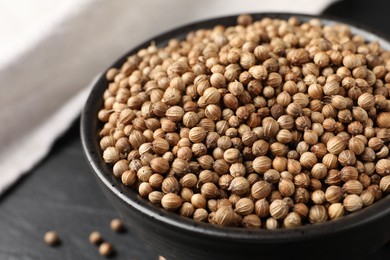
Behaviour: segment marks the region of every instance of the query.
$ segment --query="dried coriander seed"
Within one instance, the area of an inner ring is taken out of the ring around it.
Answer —
[[[56,231],[49,231],[45,233],[44,238],[44,242],[49,245],[51,246],[55,246],[59,244],[60,242],[59,236],[58,235]]]
[[[291,212],[284,218],[283,223],[286,228],[292,228],[296,227],[301,226],[301,218],[298,214],[294,212]]]
[[[270,215],[276,219],[282,219],[287,216],[288,212],[288,208],[287,204],[283,200],[277,199],[278,200],[274,200],[270,205]]]
[[[234,224],[234,212],[232,208],[228,206],[224,206],[226,207],[222,207],[217,210],[215,216],[215,220],[218,225],[225,226],[230,226]]]
[[[162,197],[161,202],[162,207],[166,209],[171,211],[175,210],[180,207],[182,203],[182,199],[177,195],[173,193],[169,193],[167,194]]]
[[[266,229],[272,230],[277,229],[279,225],[277,220],[275,218],[271,217],[267,219],[266,222]]]
[[[375,197],[374,197],[373,193],[368,190],[363,191],[360,195],[360,197],[362,201],[364,207],[371,205],[374,201]]]
[[[340,201],[343,197],[344,192],[341,187],[337,186],[330,186],[326,189],[325,194],[325,198],[328,202],[332,203],[336,203]]]
[[[237,177],[232,180],[228,189],[230,191],[234,194],[240,195],[238,196],[244,195],[249,191],[250,187],[250,185],[247,179],[243,177]]]
[[[208,213],[206,209],[201,208],[197,208],[197,210],[196,208],[193,214],[193,218],[194,220],[203,222],[207,220],[208,218]]]
[[[165,47],[152,45],[130,56],[122,66],[108,70],[105,75],[108,82],[103,104],[97,115],[103,125],[99,133],[103,160],[112,167],[114,176],[120,178],[124,185],[137,190],[140,195],[156,205],[190,218],[215,224],[251,228],[262,228],[261,218],[265,220],[264,229],[291,228],[309,222],[318,223],[337,218],[370,205],[388,194],[390,123],[388,94],[386,88],[390,75],[387,71],[390,58],[386,50],[365,41],[361,36],[348,34],[324,42],[322,35],[338,35],[340,30],[336,25],[323,26],[318,20],[300,24],[296,17],[285,21],[268,18],[256,22],[249,14],[237,18],[237,26],[219,27],[194,31],[182,40],[172,40]],[[289,24],[289,32],[285,34],[285,24]]]
[[[279,182],[278,187],[280,192],[284,197],[288,197],[292,196],[295,192],[295,187],[294,183],[290,180],[286,179],[281,179]]]
[[[358,195],[354,194],[349,194],[351,195],[347,195],[344,199],[343,204],[346,210],[350,212],[356,211],[362,208],[363,206],[363,202],[361,198]]]
[[[253,168],[256,172],[260,173],[264,173],[271,168],[272,163],[271,159],[265,156],[258,156],[253,162]]]
[[[339,203],[334,203],[330,205],[328,209],[328,214],[330,219],[336,219],[342,217],[344,214],[344,208],[343,204]]]
[[[388,176],[383,177],[381,180],[379,185],[382,191],[386,193],[390,192],[390,175],[386,175]]]
[[[255,229],[259,229],[261,226],[261,220],[258,215],[252,214],[251,214],[244,216],[242,219],[241,224],[244,228]]]
[[[386,159],[380,159],[376,164],[375,168],[376,172],[380,175],[385,176],[390,174],[390,160]]]
[[[102,238],[101,233],[97,231],[93,231],[89,236],[89,241],[91,244],[95,244],[96,245],[102,242]]]
[[[111,244],[107,242],[103,242],[99,247],[99,249],[98,250],[100,255],[105,256],[110,256],[113,252],[113,248]]]
[[[271,193],[272,187],[267,181],[258,181],[252,185],[251,192],[251,194],[254,198],[259,200],[265,198]]]
[[[293,207],[293,211],[298,214],[301,218],[301,219],[305,219],[307,216],[309,212],[309,211],[308,207],[305,204],[301,203],[296,203]]]
[[[259,199],[261,200],[257,200],[255,204],[255,213],[260,217],[265,217],[269,215],[269,202],[265,199]]]
[[[254,209],[254,205],[253,201],[248,198],[243,198],[239,200],[238,200],[236,204],[235,205],[235,212],[243,216],[244,216],[248,215],[252,213]]]
[[[311,207],[309,211],[309,221],[312,223],[321,223],[325,222],[328,218],[328,214],[324,206],[320,205],[315,205]]]
[[[122,221],[123,220],[121,220],[117,218],[112,220],[111,220],[110,224],[110,228],[114,231],[116,232],[120,232],[124,231],[124,225]]]

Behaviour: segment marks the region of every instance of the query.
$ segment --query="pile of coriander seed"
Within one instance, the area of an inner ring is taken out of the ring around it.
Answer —
[[[235,26],[226,27],[221,25],[188,33],[184,40],[171,39],[166,46],[159,48],[153,44],[129,57],[120,68],[112,68],[107,71],[108,86],[104,94],[104,106],[97,115],[102,124],[100,145],[104,161],[113,166],[113,174],[152,203],[188,218],[223,226],[233,226],[257,229],[291,228],[310,223],[320,223],[339,218],[368,206],[390,193],[390,99],[390,52],[383,50],[378,42],[366,42],[362,36],[352,34],[349,26],[341,24],[323,25],[319,19],[300,21],[294,16],[287,20],[266,18],[256,21],[249,15],[240,15]]]

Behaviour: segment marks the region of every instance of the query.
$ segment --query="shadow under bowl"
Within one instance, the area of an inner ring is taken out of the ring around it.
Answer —
[[[138,238],[148,245],[160,255],[165,256],[168,260],[177,259],[276,259],[288,257],[295,259],[348,259],[357,258],[370,252],[383,245],[390,240],[390,195],[384,198],[371,206],[337,220],[315,225],[306,225],[293,229],[265,230],[252,230],[237,228],[218,227],[207,223],[200,223],[167,211],[152,204],[138,195],[136,191],[122,184],[120,179],[113,176],[111,167],[102,160],[102,152],[99,146],[99,130],[102,126],[97,117],[98,112],[103,106],[103,93],[109,84],[103,72],[95,83],[82,113],[81,122],[81,135],[84,152],[100,186],[111,203]],[[210,28],[219,24],[230,26],[235,24],[237,16],[230,16],[197,22],[162,34],[147,41],[126,53],[110,67],[120,67],[129,55],[136,53],[139,49],[147,47],[153,41],[158,46],[163,46],[172,38],[183,39],[188,32],[203,28]],[[341,22],[330,18],[297,14],[277,13],[258,13],[253,15],[254,19],[260,19],[265,17],[287,19],[291,16],[296,16],[303,22],[313,18],[319,18],[323,24],[332,24]],[[362,35],[369,41],[378,40],[384,48],[390,50],[390,43],[382,37],[358,26],[349,24],[352,32]]]

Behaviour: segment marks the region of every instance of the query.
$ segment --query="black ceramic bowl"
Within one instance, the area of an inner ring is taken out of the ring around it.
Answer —
[[[139,196],[136,191],[123,185],[120,180],[114,177],[110,166],[106,165],[102,159],[102,153],[99,147],[99,138],[98,133],[101,126],[97,119],[97,113],[103,105],[103,93],[108,83],[103,73],[94,86],[83,111],[81,121],[81,134],[84,151],[100,186],[108,198],[124,220],[130,227],[132,232],[159,254],[164,256],[169,260],[180,259],[276,259],[288,257],[290,259],[351,259],[365,254],[381,246],[390,240],[390,196],[386,197],[373,205],[360,211],[337,220],[315,225],[307,225],[290,230],[282,229],[273,231],[267,230],[251,230],[235,228],[223,228],[204,223],[199,223],[170,212],[155,206]],[[125,54],[110,67],[118,67],[125,61],[126,57],[149,45],[152,40],[159,46],[166,44],[169,39],[174,38],[182,39],[189,31],[201,28],[210,28],[218,24],[229,26],[235,24],[236,16],[231,16],[194,23],[168,32],[149,40]],[[384,48],[390,50],[390,43],[383,38],[351,24],[352,31],[364,36],[369,41],[378,40]],[[292,14],[253,14],[255,19],[269,17],[287,19]],[[338,21],[316,16],[325,24],[331,24]],[[313,16],[293,14],[303,21],[313,18]]]

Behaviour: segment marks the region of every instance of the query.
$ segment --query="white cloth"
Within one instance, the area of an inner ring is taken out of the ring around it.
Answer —
[[[178,0],[163,1],[159,0],[70,0],[62,1],[38,0],[31,1],[19,0],[0,0],[0,184],[0,194],[44,157],[57,137],[66,130],[72,121],[79,115],[89,91],[87,87],[95,76],[109,65],[123,53],[152,36],[187,23],[208,18],[231,14],[255,12],[278,11],[316,14],[322,11],[332,0],[275,0],[271,1],[203,0],[192,1]]]

